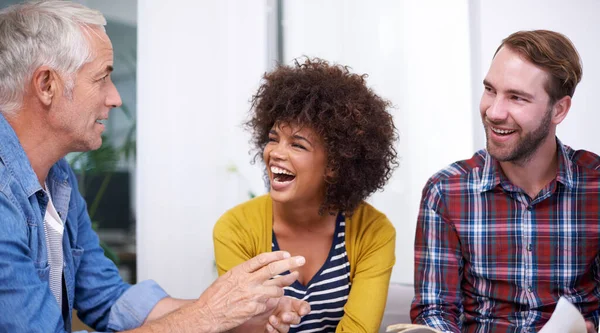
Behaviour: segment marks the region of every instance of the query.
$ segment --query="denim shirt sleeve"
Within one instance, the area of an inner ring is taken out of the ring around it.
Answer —
[[[131,329],[138,327],[142,324],[156,304],[162,299],[168,296],[167,294],[158,284],[151,280],[146,280],[135,285],[128,289],[117,301],[113,306],[110,313],[108,326],[109,330],[120,331]]]
[[[141,326],[143,322],[156,304],[160,300],[169,295],[157,284],[151,280],[146,280],[133,286],[122,295],[113,306],[110,314],[108,328],[110,332],[117,331],[122,331],[132,329]],[[87,333],[83,331],[73,333]]]

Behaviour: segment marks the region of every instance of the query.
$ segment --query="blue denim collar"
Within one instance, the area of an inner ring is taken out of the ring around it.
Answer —
[[[0,113],[0,159],[2,162],[19,183],[28,197],[33,195],[42,189],[42,188],[26,154],[21,145],[18,137],[10,124],[2,113]],[[52,189],[57,188],[59,184],[65,185],[68,179],[68,175],[65,169],[59,165],[62,163],[56,163],[50,169],[47,181],[52,194]]]
[[[42,188],[25,152],[22,147],[18,138],[15,132],[4,116],[0,112],[0,158],[9,171],[19,182],[27,196],[30,196],[34,194]]]

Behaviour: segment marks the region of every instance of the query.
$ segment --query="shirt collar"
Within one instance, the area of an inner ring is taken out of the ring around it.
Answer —
[[[571,159],[572,155],[571,150],[568,146],[562,144],[562,143],[557,137],[558,157],[559,166],[558,170],[556,180],[566,186],[567,188],[572,189],[574,186],[574,169],[573,162]]]
[[[22,147],[18,138],[15,132],[2,113],[0,113],[0,159],[10,172],[21,185],[27,196],[31,196],[42,188],[26,154]]]
[[[513,186],[504,174],[501,169],[498,161],[491,156],[485,149],[484,154],[485,161],[481,177],[480,186],[480,192],[485,192],[491,190],[505,181],[509,186]],[[566,146],[556,137],[558,160],[558,169],[556,179],[556,181],[561,183],[569,189],[573,187],[573,162],[570,160],[569,147]]]

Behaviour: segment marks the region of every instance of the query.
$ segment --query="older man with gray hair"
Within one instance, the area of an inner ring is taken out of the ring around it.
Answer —
[[[81,319],[95,330],[145,332],[217,332],[229,330],[258,315],[270,315],[265,331],[284,332],[310,309],[306,302],[284,297],[282,288],[295,280],[297,274],[278,276],[282,272],[304,265],[304,257],[292,257],[286,252],[265,253],[245,262],[217,280],[196,300],[171,299],[154,281],[145,281],[131,287],[122,281],[114,264],[106,258],[92,229],[84,200],[78,191],[76,177],[64,158],[68,152],[98,149],[102,143],[101,137],[110,109],[121,105],[121,99],[110,77],[113,66],[113,48],[104,28],[106,20],[99,12],[71,2],[51,0],[31,2],[8,7],[0,12],[0,311],[0,329],[9,332],[71,332],[71,310],[76,309]]]

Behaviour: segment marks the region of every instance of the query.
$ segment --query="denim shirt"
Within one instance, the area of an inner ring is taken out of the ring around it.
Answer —
[[[48,189],[56,209],[65,227],[63,239],[64,274],[64,294],[68,307],[63,319],[63,311],[50,291],[48,257],[43,222],[48,200],[13,129],[0,113],[0,332],[71,332],[71,309],[76,309],[80,318],[89,326],[101,331],[122,331],[140,326],[157,302],[168,295],[156,283],[150,280],[131,286],[123,282],[115,265],[105,257],[97,236],[92,229],[85,202],[79,192],[75,175],[64,158],[50,169],[47,179]]]

